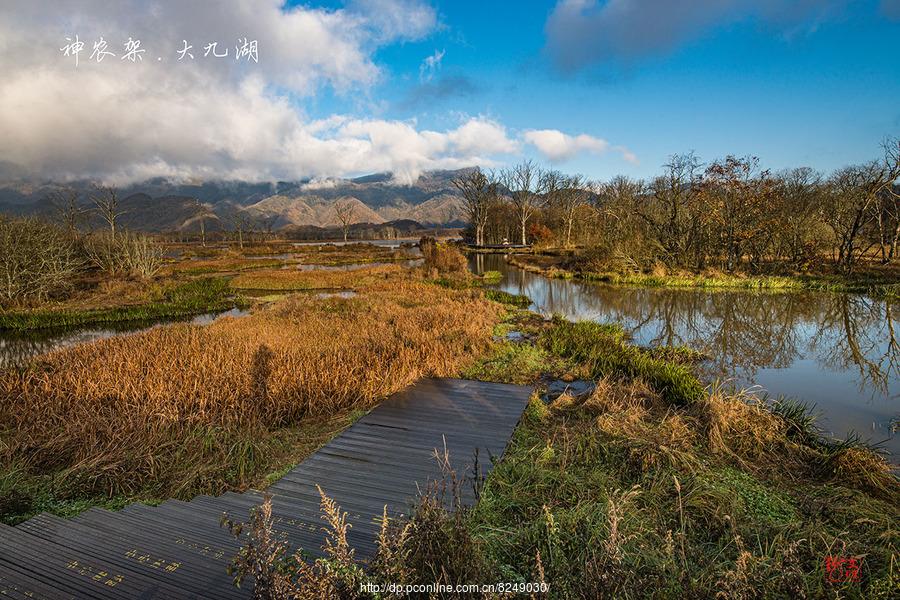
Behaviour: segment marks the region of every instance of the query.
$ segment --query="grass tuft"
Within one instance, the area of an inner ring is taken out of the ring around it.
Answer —
[[[703,386],[690,367],[656,358],[649,352],[626,343],[624,331],[617,327],[590,322],[569,322],[558,319],[555,326],[543,335],[542,344],[553,353],[587,365],[592,378],[615,376],[643,379],[669,402],[677,406],[685,406],[703,399],[706,394]]]

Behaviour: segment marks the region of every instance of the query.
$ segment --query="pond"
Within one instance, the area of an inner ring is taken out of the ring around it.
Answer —
[[[334,240],[330,240],[295,242],[291,244],[296,247],[313,246],[324,246],[328,245],[337,246],[364,244],[368,244],[381,247],[393,249],[399,249],[403,244],[412,245],[419,243],[419,238],[395,238],[393,239],[361,240],[338,241]]]
[[[469,262],[474,272],[499,271],[504,277],[493,287],[532,298],[531,309],[547,315],[557,313],[571,319],[587,319],[605,323],[618,323],[628,331],[635,343],[648,346],[683,345],[696,349],[708,357],[703,369],[707,381],[719,380],[739,388],[758,386],[758,391],[773,397],[786,396],[814,405],[821,426],[828,435],[843,439],[852,431],[871,442],[883,444],[895,463],[900,455],[900,437],[891,430],[900,413],[900,303],[878,300],[862,295],[815,292],[774,292],[656,288],[617,286],[548,278],[510,266],[501,255],[473,255]]]
[[[208,313],[177,320],[170,319],[161,321],[136,321],[106,324],[90,327],[67,329],[53,329],[22,332],[0,331],[0,369],[10,367],[23,365],[36,356],[55,349],[67,347],[82,343],[145,330],[158,326],[175,322],[185,322],[200,325],[206,325],[219,318],[227,316],[238,317],[247,314],[245,310],[234,308],[229,310],[216,313]]]

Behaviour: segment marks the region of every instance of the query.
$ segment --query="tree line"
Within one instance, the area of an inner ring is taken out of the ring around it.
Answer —
[[[849,275],[864,258],[887,264],[900,258],[900,137],[884,140],[880,157],[863,164],[848,166],[826,175],[806,167],[773,172],[760,166],[759,158],[730,156],[705,164],[693,153],[671,156],[660,175],[645,180],[618,176],[606,181],[590,181],[579,175],[569,175],[527,161],[500,171],[469,170],[453,181],[461,194],[470,225],[464,235],[474,245],[513,243],[588,249],[598,266],[610,269],[648,269],[659,264],[669,268],[699,271],[710,268],[757,273],[783,269],[806,269],[825,258]]]

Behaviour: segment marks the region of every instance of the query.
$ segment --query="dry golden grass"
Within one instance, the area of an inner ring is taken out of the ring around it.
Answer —
[[[111,277],[104,275],[93,275],[80,282],[76,290],[66,298],[52,302],[42,303],[39,308],[43,310],[90,310],[98,307],[113,308],[146,303],[154,292],[158,292],[163,287],[158,283],[145,280],[135,280],[122,277]]]
[[[231,286],[236,289],[295,291],[323,289],[355,289],[384,282],[393,278],[408,278],[412,276],[409,271],[398,265],[383,265],[351,271],[336,271],[318,270],[314,271],[284,270],[265,270],[243,273],[232,279]]]
[[[26,372],[0,372],[0,459],[6,464],[19,464],[32,473],[54,473],[72,489],[125,494],[151,489],[162,496],[247,483],[260,476],[275,429],[369,405],[423,376],[450,376],[490,345],[490,333],[501,309],[472,290],[455,291],[396,277],[387,282],[380,281],[352,299],[294,296],[240,319],[223,319],[205,327],[180,324],[57,351],[38,359]]]
[[[697,411],[704,423],[708,446],[712,453],[728,455],[746,467],[773,458],[771,453],[784,445],[787,441],[784,422],[764,407],[755,395],[745,392],[730,394],[717,389],[712,391],[709,397],[699,404]]]
[[[550,408],[557,414],[573,411],[585,412],[593,416],[592,427],[602,433],[606,439],[613,440],[627,449],[631,461],[642,471],[646,471],[661,461],[669,465],[692,470],[696,462],[692,452],[697,441],[696,422],[682,411],[676,411],[645,383],[641,380],[621,381],[607,378],[597,381],[593,392],[580,397],[573,397],[565,394],[554,400]]]
[[[564,417],[568,414],[591,415],[591,420],[582,419],[581,426],[602,434],[603,439],[627,451],[628,464],[643,473],[661,465],[675,468],[682,472],[694,472],[698,466],[698,454],[703,453],[761,477],[780,472],[789,479],[811,478],[832,480],[886,499],[894,499],[900,488],[887,460],[877,453],[851,445],[812,446],[788,435],[786,421],[766,407],[760,399],[748,391],[728,392],[716,387],[707,397],[687,407],[673,407],[640,379],[620,380],[607,378],[598,381],[594,392],[580,396],[561,395],[550,404],[552,414]]]
[[[164,275],[210,273],[230,273],[256,269],[269,268],[283,264],[285,260],[270,258],[253,259],[237,255],[230,254],[225,256],[192,260],[184,260],[167,265],[160,271]]]

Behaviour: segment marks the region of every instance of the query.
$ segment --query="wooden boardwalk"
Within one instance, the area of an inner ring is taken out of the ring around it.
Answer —
[[[272,494],[276,528],[285,534],[291,544],[318,556],[322,540],[318,485],[346,511],[352,527],[348,536],[359,557],[371,558],[384,504],[392,515],[406,512],[420,487],[441,477],[434,451],[446,448],[456,473],[471,475],[476,464],[483,476],[491,469],[491,457],[500,457],[528,401],[531,388],[454,379],[427,379],[391,397],[333,439],[267,490]],[[156,507],[134,504],[118,512],[94,508],[68,521],[45,513],[15,527],[0,526],[0,597],[25,599],[90,598],[108,599],[135,598],[249,598],[251,590],[234,588],[225,569],[241,545],[219,523],[224,512],[237,521],[246,521],[251,507],[262,503],[262,493],[250,491],[213,497],[201,496],[187,502],[172,499]],[[463,500],[470,503],[475,495],[471,485],[463,486]]]

